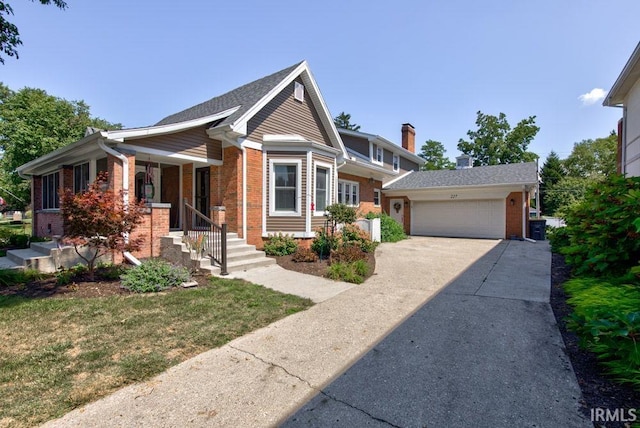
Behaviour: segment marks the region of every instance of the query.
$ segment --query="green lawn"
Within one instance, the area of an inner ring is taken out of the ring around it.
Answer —
[[[310,300],[282,294],[244,281],[212,278],[210,286],[165,293],[85,299],[30,299],[0,296],[0,390],[0,426],[33,426],[60,416],[81,405],[95,400],[126,385],[147,379],[174,365],[209,349],[218,347],[237,337],[311,306]]]

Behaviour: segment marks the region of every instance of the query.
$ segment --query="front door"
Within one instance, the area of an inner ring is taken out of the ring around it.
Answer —
[[[390,199],[390,216],[404,227],[404,199]]]
[[[208,218],[210,218],[210,171],[208,166],[203,168],[197,168],[196,171],[195,196],[195,207],[197,210]]]

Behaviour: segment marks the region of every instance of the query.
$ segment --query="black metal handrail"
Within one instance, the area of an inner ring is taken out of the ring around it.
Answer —
[[[197,256],[207,255],[216,263],[221,267],[221,275],[228,275],[227,266],[227,224],[225,223],[218,225],[211,220],[192,206],[185,200],[184,203],[184,210],[183,233],[188,239],[190,250],[195,252]]]

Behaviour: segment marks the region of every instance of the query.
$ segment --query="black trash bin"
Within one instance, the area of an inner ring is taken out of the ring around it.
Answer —
[[[546,228],[546,219],[529,219],[529,234],[531,239],[538,240],[546,240],[545,226]]]

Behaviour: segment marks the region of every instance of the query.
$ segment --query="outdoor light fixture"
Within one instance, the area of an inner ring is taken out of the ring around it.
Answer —
[[[513,206],[515,205],[515,201],[512,197],[512,199],[510,199],[510,205]]]

